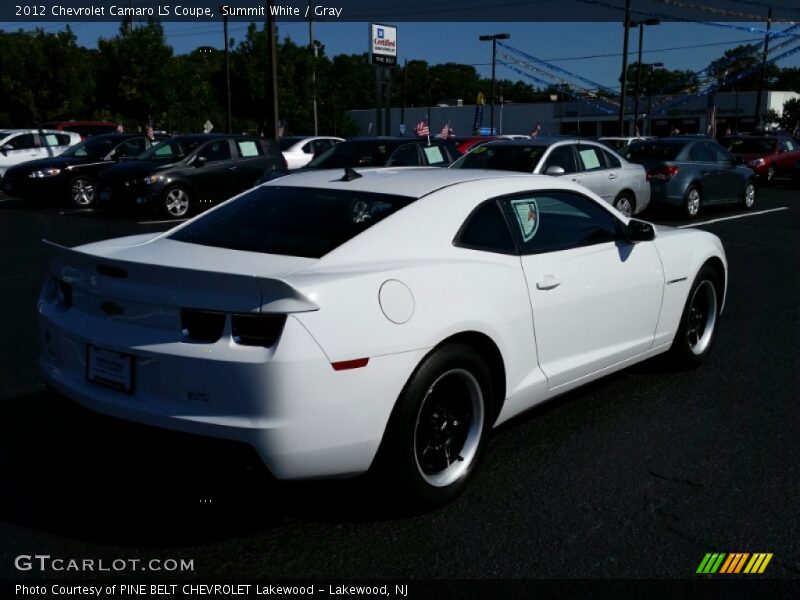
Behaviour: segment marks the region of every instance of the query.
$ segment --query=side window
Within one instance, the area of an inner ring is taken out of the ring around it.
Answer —
[[[607,211],[592,200],[573,192],[545,191],[519,195],[502,199],[503,207],[524,254],[537,254],[564,250],[615,241],[619,238],[616,219]]]
[[[606,151],[602,151],[603,156],[606,162],[607,168],[611,168],[618,169],[622,167],[621,163],[617,157]]]
[[[254,140],[236,140],[235,144],[236,146],[238,156],[242,158],[247,158],[261,156],[263,155],[263,147]]]
[[[718,145],[709,144],[710,150],[714,153],[715,159],[714,159],[717,163],[730,164],[734,163],[733,159],[727,152],[724,148]]]
[[[23,150],[35,148],[37,147],[36,140],[34,134],[20,134],[7,141],[4,145],[10,145],[15,150]]]
[[[43,145],[49,147],[68,146],[70,143],[70,136],[63,134],[44,134],[40,136]]]
[[[797,148],[793,141],[789,140],[783,140],[781,145],[783,149],[790,152],[793,151],[797,150]]]
[[[579,165],[582,171],[591,171],[605,169],[606,167],[602,150],[596,147],[587,145],[578,145],[577,148],[580,164]]]
[[[701,142],[696,144],[689,150],[689,157],[691,161],[706,162],[716,162],[716,158],[712,148],[706,143]]]
[[[489,200],[481,205],[470,214],[456,237],[455,245],[473,249],[507,254],[515,252],[515,246],[506,222],[496,200]]]
[[[387,162],[385,166],[419,166],[420,162],[417,145],[418,144],[404,144],[395,150]]]
[[[146,145],[145,138],[133,138],[125,141],[117,146],[114,153],[114,157],[118,158],[123,157],[135,157],[142,153],[146,150]]]
[[[302,152],[306,154],[312,154],[314,153],[312,143],[308,142],[301,147]]]
[[[322,139],[320,140],[313,140],[312,145],[313,153],[315,157],[318,156],[328,150],[332,145],[330,141]]]
[[[198,152],[198,156],[206,159],[208,163],[232,159],[231,158],[230,144],[226,138],[209,143]]]
[[[574,153],[571,145],[563,145],[555,148],[551,151],[541,172],[545,173],[547,169],[552,166],[558,166],[564,169],[565,173],[573,173],[577,171]]]

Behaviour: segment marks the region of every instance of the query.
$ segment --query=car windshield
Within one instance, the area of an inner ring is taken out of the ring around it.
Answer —
[[[295,137],[284,137],[279,140],[279,147],[281,151],[287,150],[292,146],[300,141],[305,138],[293,136]]]
[[[398,144],[386,142],[356,142],[352,141],[337,144],[312,160],[307,166],[311,168],[328,169],[333,168],[356,167],[385,166],[389,156],[396,148]]]
[[[184,158],[206,140],[199,138],[182,139],[175,138],[168,139],[154,146],[137,157],[139,160],[180,160]]]
[[[723,145],[731,152],[737,154],[770,154],[774,152],[775,146],[775,140],[769,139],[737,138],[731,138],[723,141]]]
[[[523,145],[519,144],[509,145],[490,145],[480,146],[463,156],[453,163],[452,168],[489,169],[529,173],[533,172],[547,148],[547,145]]]
[[[672,141],[661,140],[657,141],[640,141],[636,143],[628,145],[620,154],[629,161],[652,160],[670,161],[675,160],[687,142],[683,141]]]
[[[118,142],[118,140],[106,137],[89,138],[69,148],[62,153],[61,156],[86,157],[93,159],[103,159],[113,149]]]
[[[416,199],[411,197],[343,190],[274,186],[261,186],[205,215],[171,235],[170,239],[195,244],[247,251],[313,258],[320,258]]]

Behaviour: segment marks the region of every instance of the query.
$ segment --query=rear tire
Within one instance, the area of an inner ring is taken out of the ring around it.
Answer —
[[[381,478],[384,489],[392,490],[394,499],[401,498],[414,507],[429,507],[442,505],[457,497],[465,489],[482,453],[487,432],[494,414],[491,379],[486,364],[471,347],[457,342],[435,350],[425,358],[408,381],[394,409],[376,462],[377,474]]]
[[[716,272],[708,265],[704,265],[697,274],[689,292],[681,319],[668,355],[669,360],[676,366],[682,368],[695,368],[701,365],[707,357],[714,342],[721,303],[722,287]]]
[[[754,182],[751,180],[746,183],[744,194],[741,201],[741,205],[744,209],[748,210],[752,208],[756,200],[756,187]]]
[[[162,205],[162,211],[167,218],[173,218],[177,219],[186,217],[189,213],[191,209],[191,199],[187,191],[183,188],[179,186],[171,186],[164,191]]]
[[[635,201],[630,193],[626,192],[621,192],[614,201],[614,207],[620,212],[627,217],[632,217],[635,210]]]
[[[699,188],[693,184],[688,189],[685,195],[684,204],[684,216],[689,219],[693,219],[698,215],[702,200],[702,195]]]
[[[73,178],[70,183],[69,190],[69,198],[73,206],[80,208],[86,208],[94,205],[96,197],[97,187],[95,181],[88,177],[79,175]]]

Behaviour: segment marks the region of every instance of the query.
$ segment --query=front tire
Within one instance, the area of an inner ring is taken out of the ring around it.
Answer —
[[[408,381],[393,412],[377,461],[378,469],[385,485],[414,506],[430,507],[445,504],[463,492],[480,458],[493,412],[492,384],[486,364],[471,347],[456,342],[439,348],[426,357]]]
[[[163,198],[162,209],[166,217],[171,218],[182,218],[189,214],[191,207],[191,199],[187,191],[183,188],[179,186],[170,186],[164,193]]]
[[[697,275],[690,289],[678,329],[669,352],[669,357],[674,365],[684,368],[695,368],[701,365],[707,357],[714,342],[721,303],[722,287],[716,272],[705,264]]]
[[[702,196],[698,187],[694,186],[690,186],[686,193],[684,203],[684,214],[688,219],[693,219],[698,215],[701,203],[702,203]]]
[[[73,205],[80,208],[85,208],[91,206],[95,203],[96,193],[96,184],[91,178],[84,176],[77,176],[70,181],[69,197]]]

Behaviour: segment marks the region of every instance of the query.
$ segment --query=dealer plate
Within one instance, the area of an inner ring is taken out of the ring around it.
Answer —
[[[133,393],[133,374],[134,356],[87,345],[86,378],[91,382],[127,393]]]

